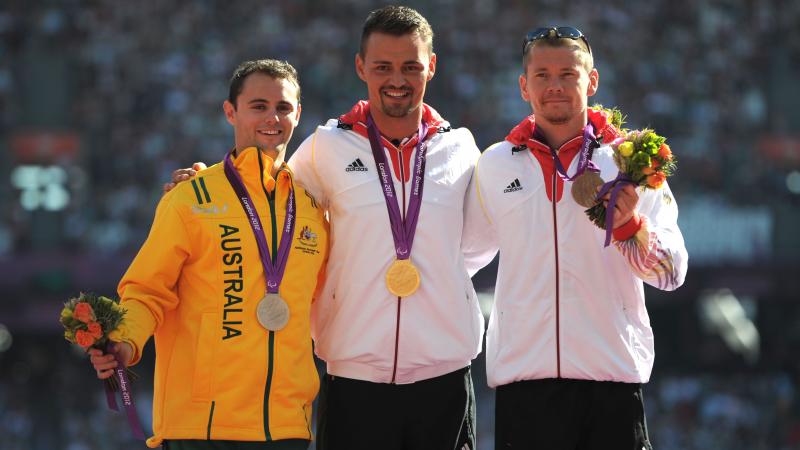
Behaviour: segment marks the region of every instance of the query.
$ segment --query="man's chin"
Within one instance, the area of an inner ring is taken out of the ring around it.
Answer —
[[[410,113],[412,109],[410,104],[398,105],[387,105],[386,103],[382,103],[381,108],[383,114],[389,117],[396,118],[402,118],[407,117]]]
[[[266,154],[271,157],[276,156],[285,151],[286,146],[285,142],[277,146],[273,144],[266,145],[262,143],[258,145],[259,149]]]
[[[545,114],[540,117],[546,122],[553,125],[562,125],[567,124],[571,120],[572,116],[565,114]]]

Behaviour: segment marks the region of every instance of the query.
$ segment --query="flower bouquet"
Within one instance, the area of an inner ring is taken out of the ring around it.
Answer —
[[[647,189],[658,189],[662,187],[667,177],[673,174],[676,169],[676,161],[669,146],[666,142],[666,138],[657,134],[651,128],[641,130],[625,130],[624,137],[615,140],[611,145],[613,152],[613,158],[619,170],[617,178],[603,185],[595,198],[595,204],[586,210],[586,214],[595,225],[606,231],[610,237],[611,217],[606,213],[607,208],[603,203],[602,198],[611,191],[608,207],[615,207],[616,194],[624,185],[631,184],[637,187],[641,186]]]
[[[89,293],[81,293],[79,297],[68,300],[61,311],[60,320],[65,329],[64,336],[66,340],[78,345],[85,350],[96,348],[106,351],[106,346],[109,341],[120,342],[124,334],[123,321],[126,311],[120,307],[118,300]]]
[[[107,403],[110,409],[118,410],[114,392],[120,391],[123,405],[126,409],[129,421],[135,436],[144,439],[140,424],[136,416],[133,399],[129,384],[131,380],[137,379],[136,375],[121,362],[114,351],[114,343],[122,341],[127,331],[124,322],[126,310],[119,306],[119,300],[88,293],[82,293],[76,298],[69,299],[65,304],[60,315],[60,322],[65,329],[64,336],[66,340],[79,346],[86,351],[92,348],[97,348],[106,353],[112,353],[119,363],[113,376],[105,379],[105,387]]]

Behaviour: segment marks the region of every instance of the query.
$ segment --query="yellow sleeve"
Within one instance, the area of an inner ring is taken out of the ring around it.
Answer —
[[[123,340],[131,344],[134,351],[130,365],[136,364],[140,359],[142,350],[148,339],[162,323],[166,312],[174,309],[178,306],[177,284],[184,264],[191,252],[187,230],[183,219],[175,208],[176,195],[173,191],[164,196],[157,207],[155,217],[148,237],[117,287],[122,307],[127,310],[124,321],[126,329],[126,335]]]

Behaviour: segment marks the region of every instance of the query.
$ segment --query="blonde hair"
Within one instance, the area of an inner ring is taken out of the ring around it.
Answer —
[[[533,48],[538,46],[559,47],[570,48],[578,53],[579,60],[589,73],[594,69],[593,56],[586,42],[582,39],[562,38],[558,38],[553,36],[528,42],[525,46],[522,61],[523,74],[527,71],[527,67],[530,60],[530,54]]]

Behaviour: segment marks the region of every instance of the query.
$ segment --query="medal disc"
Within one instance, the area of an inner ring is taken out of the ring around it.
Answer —
[[[386,273],[386,284],[390,293],[399,297],[406,297],[411,295],[418,289],[420,282],[420,277],[417,269],[408,258],[402,260],[395,260],[390,266]]]
[[[598,173],[587,171],[572,182],[571,191],[573,197],[578,204],[586,208],[590,208],[596,204],[597,187],[601,186],[604,182]]]
[[[267,293],[264,298],[259,301],[256,312],[258,322],[266,329],[272,331],[278,331],[285,327],[289,319],[289,309],[287,304],[277,293]]]

